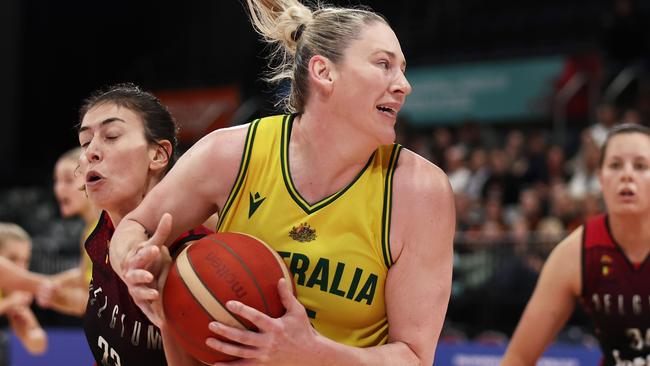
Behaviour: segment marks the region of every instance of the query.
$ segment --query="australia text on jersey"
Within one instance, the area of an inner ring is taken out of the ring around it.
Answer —
[[[279,251],[278,253],[283,259],[288,260],[289,270],[294,276],[297,285],[304,286],[312,288],[316,287],[325,292],[359,302],[365,301],[366,305],[371,305],[375,295],[379,276],[373,273],[368,274],[361,268],[355,268],[353,276],[349,286],[341,287],[342,278],[351,271],[345,263],[339,262],[334,263],[326,258],[320,258],[313,264],[307,255],[295,252],[291,252]],[[363,285],[359,286],[364,279]]]

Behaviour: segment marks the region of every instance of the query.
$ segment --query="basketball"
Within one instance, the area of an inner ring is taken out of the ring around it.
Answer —
[[[243,329],[256,330],[252,323],[229,312],[224,305],[230,300],[237,300],[275,318],[282,316],[285,312],[278,293],[277,286],[279,279],[283,277],[291,284],[292,279],[283,261],[275,251],[262,241],[252,236],[240,233],[216,233],[207,236],[187,246],[173,261],[163,292],[163,307],[170,331],[175,341],[197,360],[209,364],[220,361],[234,360],[236,357],[220,353],[208,347],[205,343],[206,337],[220,337],[209,331],[208,324],[215,320],[227,325]]]

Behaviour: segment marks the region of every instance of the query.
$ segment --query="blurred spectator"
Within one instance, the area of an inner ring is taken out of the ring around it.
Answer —
[[[606,138],[609,129],[619,122],[618,111],[615,105],[611,103],[604,102],[599,104],[596,111],[596,116],[597,120],[595,124],[588,128],[588,133],[591,138],[596,144],[599,149],[602,146]]]
[[[549,193],[549,214],[553,217],[559,219],[564,228],[574,228],[582,224],[582,217],[579,215],[577,202],[570,195],[567,186],[562,183],[558,183],[551,186]]]
[[[643,122],[643,118],[641,114],[637,109],[633,108],[629,108],[625,110],[621,119],[622,124],[623,123],[627,123],[644,124]]]
[[[589,194],[596,194],[600,192],[600,184],[597,177],[600,154],[600,145],[597,144],[589,133],[582,133],[581,144],[580,150],[573,162],[573,172],[568,184],[570,194],[572,198],[578,200],[582,199]]]
[[[485,149],[481,148],[477,148],[470,153],[469,168],[470,174],[465,191],[469,197],[475,200],[480,199],[483,188],[490,174],[489,168],[487,164],[487,153]]]
[[[520,181],[511,171],[512,161],[510,156],[500,149],[494,149],[489,152],[489,175],[483,187],[482,194],[483,199],[492,198],[496,198],[500,199],[503,205],[515,204],[518,200]]]
[[[544,168],[540,176],[541,181],[550,187],[556,184],[565,183],[568,179],[570,175],[566,165],[566,158],[564,149],[558,145],[551,145],[546,151],[546,159]]]
[[[444,162],[445,158],[445,153],[447,149],[453,145],[453,137],[449,129],[444,127],[436,127],[432,133],[432,138],[433,140],[431,150],[432,162],[437,165],[444,170],[447,170]]]
[[[517,205],[510,206],[506,215],[506,223],[513,223],[517,217],[523,217],[528,224],[530,232],[537,230],[538,223],[544,216],[544,211],[542,202],[540,198],[540,195],[537,189],[533,187],[528,187],[520,191],[519,201]]]
[[[446,171],[452,188],[454,192],[465,192],[470,176],[470,170],[467,168],[465,160],[466,154],[466,150],[460,146],[456,145],[447,149],[445,153],[445,161]]]

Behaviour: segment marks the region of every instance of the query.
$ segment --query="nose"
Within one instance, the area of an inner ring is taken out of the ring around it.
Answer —
[[[396,75],[391,91],[394,93],[399,93],[404,94],[404,96],[411,94],[412,88],[406,77],[404,73],[400,70]]]
[[[87,162],[95,162],[100,161],[102,156],[100,147],[99,147],[97,141],[96,143],[96,139],[92,139],[86,147],[84,153],[83,151],[83,156]]]
[[[629,182],[633,180],[633,169],[634,171],[632,164],[625,164],[621,172],[621,180],[625,182]]]

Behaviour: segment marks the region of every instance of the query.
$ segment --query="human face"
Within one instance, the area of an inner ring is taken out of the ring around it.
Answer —
[[[86,191],[91,202],[97,207],[109,212],[119,210],[119,214],[125,214],[134,209],[148,190],[150,174],[150,165],[154,150],[146,141],[144,133],[144,123],[139,115],[127,108],[110,103],[96,105],[88,111],[83,118],[79,132],[79,141],[83,151],[80,160],[81,169],[85,172],[85,183]]]
[[[352,41],[344,53],[343,60],[336,66],[337,74],[332,108],[343,113],[347,123],[353,124],[364,134],[376,139],[379,145],[394,143],[395,137],[394,127],[398,113],[405,101],[406,96],[411,93],[411,87],[404,74],[406,66],[406,61],[396,36],[389,26],[381,22],[375,22],[364,27],[359,39]]]
[[[81,171],[77,169],[79,165],[77,160],[64,158],[59,160],[55,166],[54,173],[54,192],[59,205],[60,212],[63,217],[70,217],[81,214],[87,208],[89,204],[88,200],[81,188],[84,184],[85,178]]]
[[[650,137],[641,133],[621,133],[610,138],[607,146],[603,163],[599,176],[605,202],[609,213],[614,214],[624,214],[645,215],[650,214]]]
[[[22,268],[28,269],[31,255],[31,243],[22,240],[12,239],[7,239],[4,243],[0,250],[0,256],[5,257],[13,263]]]

